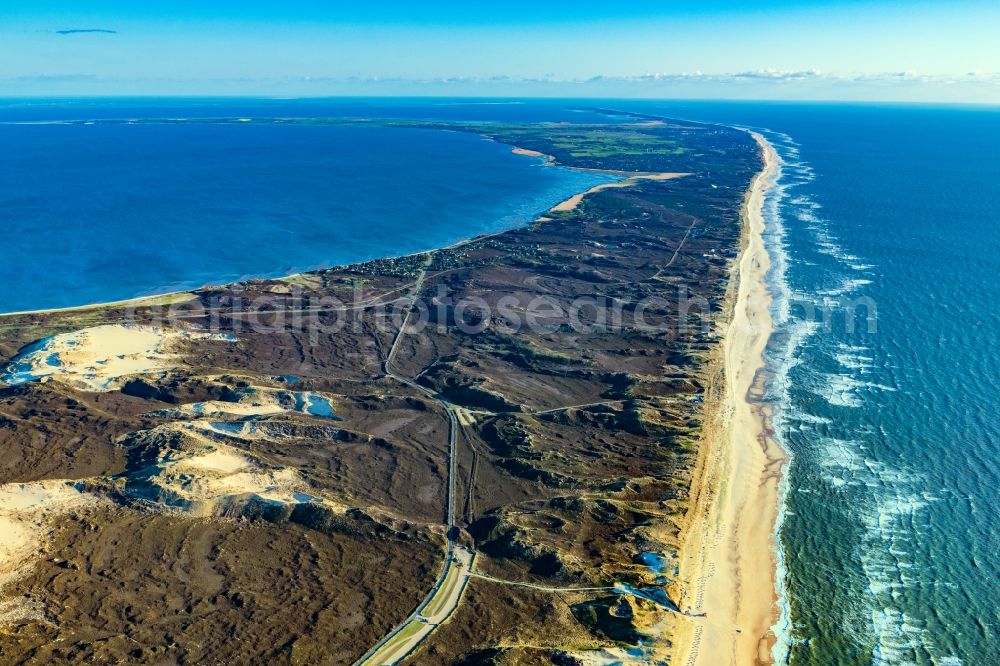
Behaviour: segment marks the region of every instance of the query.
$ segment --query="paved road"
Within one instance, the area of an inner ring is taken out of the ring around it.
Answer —
[[[444,408],[449,418],[449,446],[447,504],[447,555],[444,566],[432,589],[411,615],[374,646],[356,662],[354,666],[384,666],[398,663],[408,655],[443,622],[447,620],[457,607],[471,575],[475,557],[474,552],[455,543],[455,511],[457,440],[459,423],[453,406],[438,394],[393,370],[392,365],[413,313],[413,306],[422,291],[431,257],[429,254],[409,295],[410,307],[385,360],[384,369],[386,375],[434,400]]]
[[[412,317],[414,305],[422,290],[432,255],[428,256],[411,291],[407,297],[410,307],[387,355],[384,365],[384,374],[439,403],[447,414],[449,421],[449,446],[447,504],[447,547],[445,563],[439,576],[429,593],[411,614],[356,662],[354,666],[388,666],[398,663],[410,654],[439,626],[447,620],[458,606],[470,579],[474,577],[498,583],[529,588],[550,593],[569,592],[612,592],[637,594],[620,586],[602,587],[559,588],[505,580],[474,572],[475,552],[454,542],[456,533],[455,516],[457,437],[460,425],[454,407],[440,395],[395,371],[393,365],[399,346]],[[606,401],[540,411],[535,413],[542,414],[568,409],[606,404],[620,404],[622,401]]]
[[[428,596],[408,618],[391,632],[356,662],[356,666],[384,666],[396,664],[407,656],[428,636],[441,624],[447,620],[458,606],[470,578],[475,556],[472,551],[464,547],[456,546],[449,542],[449,553],[444,570]]]

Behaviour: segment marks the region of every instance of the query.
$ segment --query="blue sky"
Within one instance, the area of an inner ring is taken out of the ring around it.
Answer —
[[[1000,2],[976,0],[888,2],[759,0],[750,2],[509,0],[505,2],[368,1],[351,3],[320,1],[5,0],[0,5],[0,95],[213,94],[286,95],[383,94],[471,95],[536,95],[948,101],[1000,102],[1000,49],[996,35],[1000,20]]]

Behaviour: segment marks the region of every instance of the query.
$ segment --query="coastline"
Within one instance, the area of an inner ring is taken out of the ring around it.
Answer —
[[[195,298],[195,293],[199,289],[187,289],[157,294],[104,302],[98,302],[80,305],[34,310],[7,312],[0,312],[0,319],[17,317],[66,313],[83,312],[91,310],[107,309],[126,306],[136,307],[162,305],[169,305],[189,301]]]
[[[100,301],[78,305],[7,312],[0,312],[0,319],[53,314],[80,312],[121,307],[135,307],[159,305],[169,305],[195,298],[198,291],[214,285],[208,284],[202,286],[108,301]],[[573,195],[567,199],[539,212],[526,226],[545,219],[547,213],[572,210],[588,195],[609,187],[623,187],[631,185],[638,179],[661,180],[688,175],[689,174],[640,174],[621,181],[598,185]],[[477,241],[499,235],[521,227],[510,227],[465,238],[443,246],[397,255],[378,257],[379,260],[391,259],[396,260],[455,249]],[[358,261],[329,267],[291,273],[278,276],[253,276],[244,279],[286,280],[305,275],[366,263],[366,261]],[[547,165],[557,165],[555,157],[536,151],[513,146],[511,152],[515,155],[547,159]],[[558,165],[566,169],[585,171],[590,170]],[[572,207],[560,208],[567,205],[574,201]]]
[[[732,308],[732,317],[713,361],[706,410],[704,440],[692,486],[692,499],[686,522],[688,532],[682,549],[679,579],[683,589],[680,607],[696,618],[683,622],[677,636],[673,663],[695,666],[770,664],[775,637],[771,630],[777,619],[777,541],[775,531],[779,520],[782,472],[788,457],[768,431],[769,416],[760,402],[763,353],[773,328],[769,309],[772,299],[765,279],[771,264],[763,237],[765,226],[762,206],[779,170],[779,160],[772,146],[759,134],[751,133],[763,152],[764,166],[753,181],[744,202],[744,246],[734,271],[727,299]]]
[[[568,212],[577,208],[582,202],[586,196],[608,189],[628,187],[636,185],[641,180],[668,180],[692,175],[687,173],[677,173],[665,172],[654,174],[642,174],[631,176],[622,180],[608,183],[600,184],[580,193],[576,194],[551,208],[547,213],[558,212]]]
[[[657,217],[657,208],[655,202],[646,204],[646,211],[653,211],[645,214],[640,218],[636,212],[636,220],[650,218],[649,227],[650,234],[659,229],[664,235],[685,233],[678,248],[666,248],[654,246],[647,250],[643,247],[635,246],[623,251],[617,243],[621,233],[617,220],[607,221],[604,216],[595,215],[587,236],[581,236],[579,232],[579,220],[571,215],[555,215],[551,218],[541,217],[537,221],[549,221],[551,225],[545,225],[529,223],[512,228],[461,240],[445,247],[411,253],[403,256],[416,256],[427,255],[444,250],[473,246],[472,253],[476,252],[476,245],[491,237],[503,237],[511,233],[514,240],[507,238],[505,243],[499,240],[501,257],[516,260],[525,244],[523,241],[526,234],[540,234],[536,237],[528,237],[533,241],[537,239],[539,244],[543,246],[547,243],[549,247],[564,248],[568,243],[573,253],[579,252],[578,247],[586,247],[591,238],[595,240],[608,238],[615,242],[606,246],[618,251],[609,251],[610,259],[602,255],[603,266],[609,266],[611,270],[618,271],[617,276],[624,276],[625,281],[633,281],[637,273],[641,276],[651,266],[669,266],[677,256],[680,249],[688,240],[688,235],[685,231],[690,231],[690,227],[686,227],[686,220],[683,225],[671,216]],[[751,147],[747,147],[745,154],[746,160],[740,165],[739,178],[734,187],[729,190],[728,199],[732,206],[727,211],[707,220],[725,232],[728,242],[735,245],[739,233],[743,236],[741,245],[746,245],[747,233],[747,225],[744,221],[742,232],[737,226],[732,224],[732,210],[742,202],[747,207],[747,181],[751,180],[755,188],[760,178],[755,173],[758,168],[757,160],[753,158],[756,151]],[[656,181],[687,175],[683,173],[659,173],[654,169],[661,165],[654,161],[647,165],[653,168],[645,172],[630,172],[620,181],[596,186],[571,197],[573,205],[567,208],[559,208],[560,204],[547,210],[551,211],[571,210],[589,195],[611,188],[634,186],[639,180]],[[723,288],[719,286],[727,281],[727,275],[731,285],[735,284],[736,271],[731,270],[730,263],[721,259],[712,263],[714,280],[702,282],[706,285],[713,285],[710,294],[715,298],[721,297]],[[466,259],[464,252],[449,259],[469,274],[480,278],[484,273],[476,273],[480,266],[475,261],[481,261],[481,256],[498,251],[492,242],[489,248],[479,248],[481,255],[473,255],[473,259]],[[556,275],[560,275],[563,269],[566,253],[558,254],[549,250],[547,254],[543,249],[539,254],[542,267]],[[690,240],[695,247],[689,254],[692,263],[699,265],[700,257],[708,257],[705,253],[713,250],[713,239],[698,241],[697,235],[693,235]],[[211,357],[204,357],[199,361],[205,368],[212,369],[225,366],[230,360],[224,352],[206,351]],[[253,372],[258,373],[263,372],[263,376],[276,376],[280,372],[298,372],[297,368],[286,367],[282,358],[261,368],[255,368]],[[69,312],[118,306],[146,300],[142,298],[107,304],[96,304],[81,307],[50,311],[48,312]],[[570,404],[569,408],[561,406],[556,409],[572,409],[590,406],[579,399],[572,399],[548,404],[544,403],[534,409],[540,409],[563,404]],[[249,341],[247,355],[251,354],[256,350],[273,349],[273,341],[262,336],[255,342],[260,342],[255,349]],[[538,289],[538,293],[554,293],[559,294],[572,293],[567,291],[560,291],[562,285],[558,284],[544,284]],[[691,462],[696,456],[700,457],[705,447],[698,451],[689,448],[684,466],[675,468],[682,471],[690,469]],[[405,287],[416,285],[412,291],[420,290],[430,262],[426,262],[417,281],[403,286]],[[654,374],[661,369],[660,362],[653,357],[645,363],[649,373]],[[659,655],[670,648],[669,641],[663,644],[648,647]],[[481,374],[488,380],[502,384],[504,377],[486,372]],[[333,385],[339,386],[337,377],[321,379],[328,391]],[[370,368],[366,366],[356,369],[357,376],[368,378],[371,374]],[[611,543],[627,544],[632,542],[616,534]],[[447,269],[436,272],[433,277],[437,278],[446,273],[450,273],[454,270],[449,263]],[[510,381],[510,386],[517,390],[516,380],[523,378],[514,369],[514,381]],[[687,193],[688,198],[681,201],[698,200],[698,191]],[[675,533],[665,536],[669,541],[670,547],[676,544]],[[726,312],[733,302],[727,289],[726,294]],[[604,210],[601,206],[602,197],[593,202],[596,210]],[[188,292],[180,292],[176,298],[185,299],[192,295]],[[692,402],[689,414],[695,414],[698,410],[698,406]],[[329,348],[319,349],[317,356],[329,354]],[[151,299],[170,299],[170,294],[153,297]],[[359,381],[352,378],[341,378],[338,380],[344,382]],[[624,172],[600,171],[615,175],[624,174]],[[388,359],[391,361],[395,352],[395,343]],[[686,511],[684,504],[678,504],[677,510]],[[694,385],[691,389],[692,397],[699,389]],[[631,552],[625,562],[634,563]],[[402,277],[394,274],[395,278],[406,279],[408,273],[403,273]],[[416,347],[414,353],[417,361],[423,360],[415,353],[420,351]],[[653,183],[649,182],[646,186],[654,191]],[[515,585],[519,584],[515,581],[503,581]],[[642,358],[634,361],[638,364],[643,363]],[[667,626],[668,621],[656,626]],[[691,275],[682,271],[680,276]],[[470,280],[469,284],[476,284],[476,280]],[[637,223],[635,228],[642,228],[641,224]],[[472,467],[473,473],[476,468],[473,461]],[[441,639],[445,644],[450,639]],[[663,582],[657,577],[657,584]],[[287,279],[292,275],[277,279]],[[679,502],[683,502],[683,498],[678,497]],[[744,136],[741,141],[748,142]],[[517,626],[512,622],[510,628]],[[566,394],[570,398],[576,395]],[[593,345],[597,344],[593,341],[589,341]],[[221,363],[213,359],[221,359]],[[380,364],[380,368],[388,368]],[[332,350],[338,349],[331,345]],[[662,166],[672,166],[666,163]],[[454,505],[449,500],[449,506]],[[673,257],[669,254],[672,249]],[[42,324],[49,323],[43,320]],[[699,485],[696,479],[695,486]],[[453,522],[450,517],[448,522]],[[535,404],[532,400],[529,404]],[[506,642],[506,638],[500,637]],[[462,426],[468,425],[463,422]],[[324,270],[335,270],[334,268]],[[529,375],[533,377],[536,373]],[[417,367],[421,367],[418,362]]]

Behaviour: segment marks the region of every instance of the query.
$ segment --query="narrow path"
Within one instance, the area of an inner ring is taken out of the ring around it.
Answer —
[[[626,401],[620,400],[609,400],[607,401],[602,401],[564,406],[528,412],[529,415],[539,415],[552,413],[574,409],[580,409],[588,407],[621,405]]]
[[[409,325],[417,299],[421,293],[434,252],[428,252],[412,289],[407,296],[396,301],[409,301],[409,308],[384,362],[384,371],[387,376],[419,392],[443,407],[449,418],[449,446],[447,504],[447,555],[442,571],[429,593],[411,614],[358,660],[353,666],[387,666],[399,663],[416,649],[437,627],[448,619],[458,606],[469,581],[473,577],[501,584],[529,588],[549,593],[600,592],[637,593],[621,586],[567,588],[549,587],[494,578],[474,571],[475,551],[454,543],[458,532],[455,522],[455,509],[457,453],[457,437],[460,424],[454,407],[439,394],[394,371],[392,365],[403,337]],[[654,279],[659,279],[662,272],[673,264],[697,223],[696,219],[687,230],[668,262],[654,274]],[[552,413],[569,409],[610,404],[621,404],[622,401],[604,401],[529,412],[533,414]],[[503,232],[459,242],[445,249],[453,249]]]
[[[548,593],[556,593],[608,592],[620,595],[628,595],[647,600],[669,611],[692,618],[697,619],[705,617],[705,613],[695,614],[680,609],[658,588],[653,592],[635,587],[622,583],[617,583],[612,586],[594,587],[552,587],[502,579],[473,571],[469,577],[506,585],[527,588]]]
[[[675,249],[669,261],[660,268],[651,278],[655,280],[662,280],[661,276],[664,271],[672,265],[678,256],[698,222],[697,217],[688,228],[685,234],[678,245]]]
[[[610,592],[614,592],[617,588],[613,586],[589,587],[552,587],[502,579],[476,572],[471,572],[470,577],[486,580],[496,583],[519,587],[523,587],[545,592],[554,593],[591,592],[593,591]]]

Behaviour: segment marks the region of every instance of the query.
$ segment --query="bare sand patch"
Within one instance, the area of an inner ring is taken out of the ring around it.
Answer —
[[[518,155],[534,157],[541,158],[545,158],[551,160],[551,156],[545,154],[534,150],[526,149],[518,147],[514,147],[511,152]]]
[[[591,188],[584,192],[575,195],[551,208],[549,212],[567,212],[576,209],[582,202],[586,196],[605,190],[615,188],[622,188],[634,186],[638,181],[645,180],[651,180],[660,181],[678,178],[691,175],[687,173],[651,173],[647,174],[639,174],[631,176],[623,180],[614,182],[601,184]]]
[[[19,553],[29,546],[32,540],[32,533],[19,521],[7,516],[0,515],[0,567],[9,562]]]
[[[57,381],[89,392],[104,392],[119,388],[129,377],[166,371],[178,364],[178,344],[186,340],[208,339],[227,340],[231,338],[199,331],[113,324],[97,326],[55,336],[39,341],[25,350],[0,373],[0,381],[13,385],[37,381]]]
[[[0,588],[19,578],[43,550],[48,521],[60,515],[98,501],[96,497],[80,491],[76,482],[59,480],[48,480],[38,482],[5,484],[0,487]],[[5,602],[5,609],[1,616],[14,618],[19,616],[17,609],[10,606],[10,602]]]
[[[267,465],[247,451],[211,439],[199,430],[187,426],[196,424],[170,424],[145,432],[145,438],[163,442],[155,464],[131,475],[124,491],[129,495],[173,509],[199,516],[211,516],[235,502],[254,499],[279,504],[313,503],[323,501],[309,494],[310,487],[295,469]]]
[[[33,512],[49,513],[77,506],[84,502],[87,496],[78,489],[78,482],[58,480],[47,480],[28,483],[13,483],[0,486],[0,515],[16,515]]]
[[[178,461],[177,468],[182,469],[188,468],[193,470],[228,474],[232,474],[250,468],[250,463],[246,458],[231,451],[223,450],[216,450]]]
[[[159,497],[164,504],[177,506],[179,499],[189,511],[203,515],[210,515],[218,501],[237,498],[243,496],[256,496],[262,499],[288,504],[300,502],[295,497],[296,492],[303,492],[308,489],[293,469],[272,470],[255,466],[245,459],[234,469],[217,467],[220,458],[214,453],[172,463],[165,463],[147,480],[161,491]]]
[[[168,410],[174,416],[213,418],[267,416],[281,414],[288,411],[276,402],[249,401],[245,402],[208,401],[184,405]]]
[[[265,417],[288,413],[295,413],[328,419],[339,420],[334,410],[335,404],[332,398],[313,391],[295,391],[265,387],[247,387],[238,390],[229,400],[216,400],[193,403],[151,412],[152,415],[174,418],[199,419],[217,419],[236,418],[245,420],[255,417]]]

